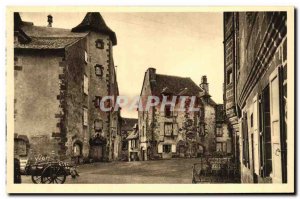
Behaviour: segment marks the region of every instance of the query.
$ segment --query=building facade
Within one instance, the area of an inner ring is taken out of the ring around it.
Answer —
[[[142,104],[150,96],[155,96],[159,97],[161,103],[164,99],[169,103],[176,97],[174,109],[168,104],[161,108],[162,104],[156,106],[152,106],[149,110],[143,110],[138,112],[139,128],[139,137],[140,147],[139,154],[140,160],[159,159],[167,159],[175,157],[198,157],[207,154],[213,154],[216,150],[216,110],[217,104],[212,100],[208,90],[208,84],[206,76],[202,77],[200,86],[197,85],[189,78],[157,74],[155,68],[149,68],[145,73],[141,94]],[[180,96],[186,96],[186,102],[184,106],[184,110],[179,110],[181,106]],[[189,109],[192,102],[192,97],[195,97],[194,107],[199,109],[196,111],[190,111]]]
[[[127,161],[129,156],[128,155],[128,142],[127,138],[132,131],[134,127],[138,122],[138,119],[132,118],[122,118],[121,129],[121,133],[122,147],[122,151],[121,160],[125,160]]]
[[[283,183],[287,182],[287,116],[286,102],[287,98],[287,28],[286,24],[287,14],[284,12],[229,12],[224,14],[224,49],[225,53],[224,60],[224,99],[226,114],[236,135],[236,146],[240,145],[241,182],[246,183],[260,183],[264,182],[271,183]]]
[[[77,162],[113,160],[118,158],[120,146],[119,110],[103,112],[99,108],[102,96],[117,96],[119,92],[113,60],[112,49],[117,42],[115,33],[106,25],[100,13],[87,13],[82,22],[71,30],[52,27],[53,17],[48,15],[48,26],[36,26],[31,23],[22,21],[20,14],[14,13],[14,32],[15,36],[14,47],[15,52],[14,57],[15,80],[14,91],[15,97],[14,101],[15,113],[15,133],[27,135],[29,139],[37,137],[48,137],[51,143],[45,151],[41,142],[40,150],[31,152],[35,154],[53,152],[62,159],[71,158]]]
[[[127,144],[127,157],[128,161],[138,161],[141,156],[140,146],[139,137],[139,129],[137,124],[135,124],[132,129],[129,133],[129,134],[126,139],[128,143]]]

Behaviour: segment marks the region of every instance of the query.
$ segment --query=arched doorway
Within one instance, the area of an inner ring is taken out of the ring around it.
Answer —
[[[101,161],[102,161],[106,158],[104,158],[106,142],[106,139],[98,134],[97,135],[90,139],[89,143],[90,145],[90,158],[92,158],[94,162]]]
[[[75,164],[79,164],[80,163],[80,159],[82,156],[82,142],[78,140],[76,140],[73,144],[73,159]]]

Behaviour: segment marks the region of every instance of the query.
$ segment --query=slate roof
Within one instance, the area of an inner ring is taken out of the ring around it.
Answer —
[[[122,126],[121,130],[124,131],[132,131],[133,128],[136,123],[138,123],[138,119],[132,118],[122,118]]]
[[[136,130],[134,130],[131,132],[130,133],[126,139],[126,140],[137,139],[138,137],[138,131]]]
[[[86,33],[73,33],[69,30],[67,29],[57,28],[47,27],[35,26],[31,24],[27,23],[23,24],[20,25],[20,30],[22,30],[31,40],[30,42],[24,43],[14,43],[14,47],[16,48],[25,49],[62,49],[74,43],[82,38],[88,34]]]
[[[117,40],[115,32],[110,29],[106,24],[99,12],[88,12],[82,22],[78,25],[72,29],[72,32],[86,32],[84,31],[92,30],[96,32],[107,34],[109,35],[111,40],[112,40],[113,45],[115,45],[117,44]]]
[[[74,38],[74,37],[70,38],[66,38],[62,37],[58,38],[51,37],[53,38],[39,37],[31,37],[31,42],[25,44],[23,43],[16,43],[14,44],[15,48],[30,49],[62,49],[71,44],[79,40],[78,38]]]
[[[71,30],[69,29],[58,28],[39,26],[35,26],[31,23],[22,21],[21,17],[19,13],[14,13],[14,29],[18,31],[23,35],[28,37],[32,41],[24,43],[24,42],[14,44],[15,48],[24,49],[62,49],[74,43],[84,37],[88,34],[87,30],[92,30],[94,31],[108,34],[111,38],[114,45],[116,44],[116,36],[114,32],[106,25],[103,19],[99,13],[88,13],[80,24],[76,27]]]
[[[198,96],[200,91],[202,91],[202,89],[192,81],[192,79],[188,77],[183,77],[164,75],[160,74],[156,74],[156,82],[151,82],[152,93],[155,95],[159,95],[166,92],[170,93],[174,95],[175,95]]]
[[[33,37],[49,38],[50,37],[56,38],[67,37],[74,37],[81,38],[87,35],[89,33],[75,33],[70,31],[72,30],[69,29],[57,28],[42,26],[26,25],[22,25],[21,28],[28,36]]]

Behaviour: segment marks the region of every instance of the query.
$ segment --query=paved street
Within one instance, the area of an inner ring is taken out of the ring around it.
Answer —
[[[148,161],[126,162],[118,162],[104,163],[100,162],[91,164],[81,165],[77,168],[80,174],[80,177],[76,179],[72,179],[69,175],[67,178],[66,183],[97,183],[101,184],[112,183],[116,184],[129,183],[191,183],[192,177],[192,167],[193,163],[199,162],[199,159],[174,159],[170,160]],[[22,176],[22,183],[31,183],[31,176]]]

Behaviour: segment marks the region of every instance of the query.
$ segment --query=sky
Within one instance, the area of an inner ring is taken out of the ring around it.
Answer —
[[[117,35],[117,44],[113,49],[113,55],[117,73],[117,78],[120,94],[132,98],[140,94],[145,71],[150,67],[156,68],[156,73],[186,77],[190,77],[199,86],[202,76],[207,75],[209,86],[209,91],[213,100],[217,103],[223,103],[223,23],[222,13],[186,12],[162,12],[158,13],[152,12],[145,13],[137,12],[132,13],[100,12],[106,23]],[[86,13],[48,13],[20,13],[23,20],[32,22],[38,26],[47,26],[47,14],[53,15],[53,27],[71,29],[80,23],[84,17]],[[122,117],[130,117],[137,118],[137,112],[128,110],[124,107],[121,113]]]

